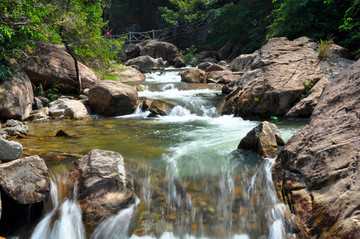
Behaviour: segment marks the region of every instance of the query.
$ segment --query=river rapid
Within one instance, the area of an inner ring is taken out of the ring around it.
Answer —
[[[188,84],[180,82],[179,71],[170,70],[148,73],[145,82],[141,83],[143,91],[139,92],[139,97],[165,100],[177,105],[168,116],[148,117],[149,112],[143,112],[139,109],[132,115],[110,118],[104,118],[94,115],[88,120],[76,121],[66,120],[32,123],[28,125],[31,136],[20,140],[24,147],[24,155],[32,155],[36,154],[45,159],[52,175],[52,187],[51,195],[45,203],[47,209],[42,219],[30,228],[24,229],[13,238],[64,238],[68,239],[133,238],[232,238],[236,239],[259,238],[281,239],[291,237],[290,230],[282,218],[287,209],[276,197],[271,176],[271,167],[276,159],[258,157],[254,152],[237,150],[237,146],[242,138],[260,122],[247,120],[229,115],[220,116],[219,111],[224,100],[220,87],[215,85]],[[64,180],[74,161],[93,149],[111,150],[121,153],[126,160],[137,167],[134,174],[137,199],[135,204],[121,211],[98,226],[92,235],[86,235],[81,220],[81,212],[76,200],[76,187],[71,194],[63,193]],[[301,120],[279,120],[272,122],[277,125],[283,137],[286,141],[308,122]],[[71,132],[76,137],[66,138],[53,137],[61,129]],[[53,217],[54,213],[59,213],[55,223]]]

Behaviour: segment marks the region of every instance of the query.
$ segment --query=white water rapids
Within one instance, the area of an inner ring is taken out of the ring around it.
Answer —
[[[169,142],[169,146],[161,157],[148,165],[146,173],[136,178],[142,186],[138,197],[144,208],[139,216],[140,220],[139,225],[130,231],[132,219],[138,204],[133,205],[120,211],[100,224],[92,234],[91,239],[108,239],[127,238],[138,239],[159,238],[163,239],[172,238],[228,238],[239,239],[258,238],[279,239],[291,237],[283,221],[283,214],[286,208],[276,197],[271,175],[271,168],[275,159],[262,159],[250,152],[235,151],[239,142],[259,122],[245,120],[228,115],[221,116],[218,111],[223,101],[220,88],[192,87],[180,82],[179,72],[175,71],[149,73],[142,86],[144,90],[138,93],[140,97],[165,100],[175,105],[168,116],[148,118],[149,112],[142,112],[140,106],[134,114],[113,118],[117,122],[143,122],[153,127],[147,138]],[[81,211],[75,197],[58,201],[56,183],[52,182],[51,200],[53,201],[53,208],[38,224],[32,234],[31,239],[49,238],[54,239],[86,239],[85,232],[81,219]],[[280,125],[279,129],[286,141],[301,127],[299,126]],[[162,181],[154,174],[153,168],[162,170],[165,176]]]

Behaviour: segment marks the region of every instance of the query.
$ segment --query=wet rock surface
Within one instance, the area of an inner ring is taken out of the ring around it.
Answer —
[[[70,174],[70,177],[78,182],[79,190],[79,195],[78,199],[83,215],[83,219],[87,233],[91,233],[97,225],[110,216],[115,214],[120,210],[127,207],[130,204],[134,202],[134,194],[130,177],[125,169],[123,157],[119,153],[111,151],[96,150],[92,150],[85,156],[74,163],[74,168]]]
[[[360,143],[360,61],[357,62],[345,70],[327,85],[317,105],[314,110],[309,124],[290,139],[278,157],[273,169],[273,177],[279,198],[286,203],[295,215],[295,227],[299,232],[299,238],[360,238],[359,216],[360,186],[358,179],[360,175],[359,167],[360,155],[359,147]]]
[[[243,138],[238,146],[239,149],[251,149],[255,151],[260,155],[266,157],[275,157],[279,146],[285,145],[285,142],[282,137],[278,129],[275,124],[265,121],[253,129]]]
[[[193,69],[187,70],[181,73],[181,80],[182,82],[191,83],[206,83],[206,78],[205,71],[195,68],[191,68]]]

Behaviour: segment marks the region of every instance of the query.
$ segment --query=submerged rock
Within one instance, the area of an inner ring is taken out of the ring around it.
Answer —
[[[74,168],[70,174],[71,178],[77,181],[79,186],[79,194],[78,201],[83,213],[83,219],[87,233],[91,233],[97,225],[98,225],[105,219],[113,215],[116,215],[118,211],[126,207],[130,204],[134,202],[135,196],[132,187],[131,181],[125,169],[123,157],[117,152],[98,150],[92,150],[85,156],[74,163]]]
[[[275,157],[279,146],[283,146],[285,143],[278,129],[275,124],[270,123],[266,121],[260,123],[261,124],[254,128],[243,138],[238,146],[239,149],[251,149],[255,151],[260,155],[266,157]]]
[[[9,161],[11,161],[17,159],[22,155],[23,149],[22,145],[20,143],[13,141],[9,141],[5,139],[1,138],[0,139],[0,160],[4,162]]]
[[[295,221],[296,227],[299,232],[299,238],[360,238],[359,209],[360,193],[359,172],[360,154],[359,146],[360,142],[360,59],[336,77],[325,89],[317,105],[314,110],[308,125],[292,137],[282,150],[273,168],[273,177],[277,193],[280,199],[287,204],[296,217]]]
[[[181,80],[182,82],[193,83],[206,83],[206,78],[205,71],[196,68],[192,68],[192,69],[187,70],[181,73]]]
[[[139,101],[137,91],[132,87],[122,83],[108,80],[105,80],[90,89],[88,94],[89,102],[92,114],[97,114],[107,116],[116,116],[130,114],[135,111]]]

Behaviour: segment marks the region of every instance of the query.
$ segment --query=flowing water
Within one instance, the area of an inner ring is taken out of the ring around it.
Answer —
[[[44,158],[53,175],[51,205],[47,213],[32,232],[32,239],[49,238],[86,238],[81,219],[81,212],[76,200],[76,192],[64,193],[59,178],[65,178],[75,159],[83,156],[93,149],[113,150],[122,154],[127,161],[136,163],[138,169],[135,173],[135,188],[138,199],[136,204],[132,205],[100,224],[90,238],[240,238],[288,238],[290,235],[283,220],[285,206],[278,201],[273,186],[270,169],[275,159],[264,159],[249,151],[236,150],[239,141],[260,122],[244,120],[227,115],[222,117],[218,112],[223,102],[222,89],[215,85],[202,85],[181,83],[179,72],[173,71],[147,73],[147,79],[142,84],[143,91],[138,93],[140,97],[165,100],[177,105],[168,116],[156,117],[147,117],[150,112],[142,112],[139,108],[134,114],[115,118],[102,118],[94,115],[92,119],[81,121],[54,121],[29,124],[29,130],[33,136],[21,140],[25,148],[24,153],[30,155],[37,154]],[[276,123],[286,141],[303,126],[307,121],[281,121]],[[53,137],[59,129],[70,131],[76,137],[68,138]]]

